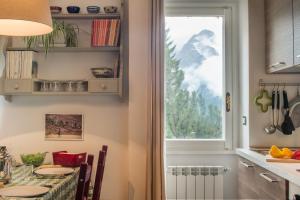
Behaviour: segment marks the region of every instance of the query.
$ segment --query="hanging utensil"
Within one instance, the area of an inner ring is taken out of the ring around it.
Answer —
[[[279,88],[278,86],[276,93],[276,110],[277,114],[276,125],[276,129],[280,131],[281,132],[282,132],[281,127],[279,124],[280,116],[280,112],[281,114],[280,109],[280,93]]]
[[[270,97],[269,93],[265,88],[265,86],[261,88],[260,91],[259,95],[255,97],[255,104],[260,107],[261,112],[265,112],[264,113],[268,111],[268,107],[271,106],[272,102],[272,98]]]
[[[291,135],[292,133],[295,129],[291,118],[290,119],[289,110],[289,105],[287,93],[284,89],[283,91],[283,95],[284,109],[284,120],[281,126],[281,127],[283,134],[287,135]]]
[[[296,128],[300,127],[300,97],[299,84],[297,87],[297,95],[292,101],[291,100],[289,104],[290,106],[290,116],[293,122],[295,128]]]
[[[272,124],[265,128],[265,132],[268,134],[274,134],[276,132],[276,128],[274,120],[274,115],[275,115],[274,111],[275,107],[275,91],[273,87],[272,96]]]

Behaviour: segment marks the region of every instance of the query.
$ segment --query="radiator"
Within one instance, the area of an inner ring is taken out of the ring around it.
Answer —
[[[215,199],[223,199],[223,175],[229,170],[223,166],[169,166],[167,170],[166,184],[167,194],[167,200],[197,200],[208,199],[206,200]]]

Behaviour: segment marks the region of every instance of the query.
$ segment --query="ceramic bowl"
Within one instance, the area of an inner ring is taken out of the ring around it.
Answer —
[[[117,13],[118,9],[116,6],[107,6],[105,7],[104,8],[104,12],[107,13]]]
[[[62,10],[62,8],[58,6],[50,6],[50,10],[52,14],[60,14]]]
[[[87,12],[93,14],[98,14],[100,11],[100,7],[98,6],[88,6],[87,8]]]
[[[75,14],[76,12],[76,14],[80,12],[80,7],[76,6],[68,6],[67,9],[68,13],[69,13]]]
[[[113,70],[111,68],[105,67],[100,67],[98,68],[91,68],[91,71],[95,78],[112,78],[113,76]]]

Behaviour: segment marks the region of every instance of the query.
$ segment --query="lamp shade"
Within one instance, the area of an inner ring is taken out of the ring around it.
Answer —
[[[52,20],[48,0],[0,0],[0,35],[15,36],[26,36],[41,35],[49,33],[53,30],[52,27]]]

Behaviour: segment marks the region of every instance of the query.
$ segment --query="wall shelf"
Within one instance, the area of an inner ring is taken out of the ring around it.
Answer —
[[[13,77],[4,75],[0,80],[0,94],[8,101],[12,101],[14,96],[96,96],[109,95],[124,98],[127,91],[127,73],[129,48],[128,37],[128,2],[125,0],[120,8],[120,13],[106,14],[107,13],[93,14],[53,14],[51,18],[59,20],[69,20],[78,21],[78,25],[87,33],[90,33],[91,26],[90,25],[92,19],[120,19],[120,31],[119,46],[112,46],[94,47],[90,46],[91,36],[85,34],[78,38],[80,47],[53,47],[48,49],[49,53],[53,52],[62,53],[70,53],[70,55],[63,55],[71,59],[71,56],[81,56],[81,52],[83,57],[81,61],[84,61],[86,55],[88,60],[89,58],[88,53],[98,52],[101,58],[105,58],[102,63],[109,63],[107,65],[114,70],[116,65],[115,57],[118,56],[119,62],[117,68],[118,78],[107,78],[97,79],[93,78],[85,80],[85,88],[83,91],[74,89],[75,91],[70,92],[65,89],[59,92],[49,91],[43,91],[42,84],[44,80],[31,78],[27,79],[8,79]],[[43,47],[27,48],[25,43],[17,38],[12,37],[10,43],[11,46],[6,49],[6,51],[34,51],[42,54],[46,52]],[[48,70],[47,73],[53,73],[51,77],[55,77],[55,73],[59,73],[59,71]],[[35,75],[36,76],[19,76],[24,78],[33,77],[39,77],[39,69]],[[101,66],[102,60],[99,62],[97,56],[97,62],[95,58],[95,66]],[[43,58],[41,67],[47,61]],[[37,55],[36,58],[41,60],[41,56]],[[90,68],[85,69],[90,73]],[[93,54],[93,58],[98,55]],[[19,52],[16,54],[19,56]],[[56,54],[52,56],[57,56]],[[61,60],[56,61],[60,62]]]
[[[119,83],[122,80],[119,78],[99,78],[97,79],[91,79],[82,81],[87,83],[86,91],[79,92],[73,91],[72,92],[66,91],[61,91],[57,92],[53,91],[40,91],[40,84],[45,81],[50,82],[53,80],[31,79],[0,79],[0,87],[2,90],[1,95],[5,96],[7,101],[12,101],[12,96],[24,96],[22,95],[29,96],[84,96],[107,95],[111,95],[120,96]],[[73,81],[75,82],[78,80],[60,80],[63,82]],[[52,81],[58,82],[58,80],[54,80]]]
[[[115,94],[117,97],[118,93],[98,93],[82,92],[33,92],[32,91],[31,96],[88,96],[103,95],[108,94],[106,95],[111,95]]]
[[[119,19],[120,17],[120,13],[113,13],[111,14],[101,13],[99,14],[52,14],[52,18],[55,19]]]
[[[73,53],[79,52],[77,53],[86,52],[118,52],[120,51],[120,47],[112,47],[106,46],[104,47],[55,47],[49,48],[49,52],[75,52]],[[24,47],[9,47],[8,46],[7,51],[26,51],[31,50],[37,52],[44,52],[44,48],[29,48],[31,49]]]

